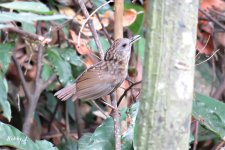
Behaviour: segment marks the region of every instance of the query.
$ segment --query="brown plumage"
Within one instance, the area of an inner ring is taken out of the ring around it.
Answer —
[[[87,69],[76,79],[75,83],[67,87],[66,87],[55,93],[55,96],[62,100],[66,100],[71,97],[73,96],[72,100],[76,100],[78,98],[86,100],[94,100],[104,96],[108,95],[117,89],[122,83],[125,79],[127,75],[128,63],[130,58],[130,54],[132,43],[140,39],[140,36],[135,36],[131,38],[130,39],[126,38],[116,40],[110,47],[107,51],[104,60],[101,61],[97,63],[91,67]]]

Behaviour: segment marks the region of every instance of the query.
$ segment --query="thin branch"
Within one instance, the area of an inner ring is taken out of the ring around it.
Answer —
[[[36,75],[35,79],[35,83],[39,83],[38,82],[40,79],[41,70],[42,66],[42,62],[43,50],[43,46],[40,44],[39,43],[38,49],[38,53],[37,64]]]
[[[80,29],[78,36],[78,46],[80,46],[80,39],[81,33],[85,25],[90,18],[92,16],[100,9],[106,5],[112,2],[114,2],[114,0],[111,0],[103,4],[93,11],[90,15],[88,13],[87,16],[85,14],[86,18]],[[82,8],[81,6],[82,11],[84,12]]]
[[[197,64],[195,64],[196,66],[206,62],[212,58],[220,49],[217,49],[210,57],[203,61]]]
[[[98,36],[97,32],[94,27],[93,23],[89,18],[88,23],[89,27],[93,35],[94,39],[95,42],[99,52],[100,57],[103,61],[104,58],[104,55],[102,47]],[[80,6],[82,11],[86,18],[90,17],[89,16],[89,14],[83,0],[78,0],[78,2]]]
[[[120,120],[119,122],[120,118],[119,120],[120,117],[119,110],[117,106],[116,96],[115,92],[110,95],[110,96],[112,103],[112,104],[115,109],[113,109],[112,113],[114,124],[115,141],[115,150],[121,150],[121,140],[120,125]]]
[[[23,89],[26,96],[29,102],[30,102],[32,98],[28,88],[28,85],[27,84],[24,76],[22,70],[18,61],[15,57],[16,56],[12,55],[12,59],[14,63],[19,74],[19,76],[21,80]]]
[[[216,19],[213,17],[211,15],[200,8],[199,7],[199,11],[202,13],[209,19],[220,27],[225,31],[225,26]]]
[[[96,15],[102,27],[104,34],[107,38],[110,45],[112,44],[112,41],[110,36],[108,32],[105,27],[101,21],[101,19],[98,13],[96,13]]]
[[[117,103],[117,106],[119,106],[122,100],[127,94],[127,93],[131,88],[132,90],[132,87],[136,85],[141,83],[141,81],[133,83],[124,91],[124,92],[120,97]]]
[[[216,99],[219,99],[222,95],[224,93],[225,87],[225,74],[222,78],[222,81],[220,85],[217,90],[216,90],[214,94],[212,94],[212,97]]]
[[[60,101],[57,101],[57,103],[51,116],[50,120],[48,124],[48,132],[52,131],[51,130],[51,126],[54,119],[60,103]]]
[[[13,27],[15,28],[9,27],[11,28],[7,28],[5,29],[9,32],[13,32],[18,34],[28,39],[31,39],[35,41],[39,41],[43,43],[44,44],[51,42],[51,39],[43,36],[39,35],[24,31],[18,28]]]
[[[198,135],[199,127],[199,123],[197,120],[195,124],[196,126],[195,125],[195,130],[194,139],[193,150],[197,150],[198,140]]]
[[[82,123],[80,111],[79,101],[78,100],[74,102],[75,110],[76,123],[78,136],[78,140],[82,135],[82,132],[83,128],[82,127]]]

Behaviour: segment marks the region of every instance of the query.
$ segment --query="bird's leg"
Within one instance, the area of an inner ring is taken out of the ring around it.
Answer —
[[[94,99],[92,102],[99,111],[104,115],[105,115],[106,118],[110,116],[106,114],[98,105],[95,101]]]
[[[126,78],[126,79],[129,83],[133,84],[134,83],[128,75]]]
[[[109,107],[113,109],[115,109],[112,105],[107,103],[104,99],[101,98],[100,101]]]

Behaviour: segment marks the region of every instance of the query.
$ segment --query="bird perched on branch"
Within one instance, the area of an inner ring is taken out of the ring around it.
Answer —
[[[100,61],[84,71],[76,80],[75,83],[62,89],[55,93],[55,96],[60,99],[64,101],[73,96],[72,100],[76,100],[77,98],[87,100],[93,100],[106,96],[110,94],[114,91],[120,86],[127,76],[128,62],[129,62],[132,44],[136,41],[140,39],[140,35],[138,35],[131,38],[124,38],[115,40],[108,50],[107,51],[104,60]]]

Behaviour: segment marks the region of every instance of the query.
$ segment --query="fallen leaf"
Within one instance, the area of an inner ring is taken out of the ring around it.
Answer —
[[[124,11],[123,22],[123,26],[125,27],[131,25],[133,22],[134,24],[135,19],[136,21],[137,13],[135,9],[127,9]]]

